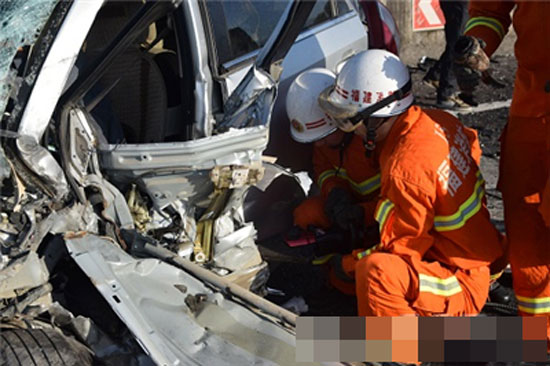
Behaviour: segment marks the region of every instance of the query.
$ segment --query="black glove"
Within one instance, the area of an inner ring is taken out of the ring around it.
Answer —
[[[362,230],[364,225],[364,212],[363,207],[354,203],[349,193],[345,190],[341,188],[334,188],[329,194],[324,207],[325,213],[332,223],[341,229],[346,230],[351,230],[355,231],[358,229]]]
[[[474,90],[479,84],[480,80],[489,80],[483,76],[486,74],[489,75],[488,70],[490,61],[483,49],[485,46],[485,41],[469,36],[461,36],[456,43],[453,51],[455,62],[453,69],[459,89],[466,94],[472,94]]]
[[[485,43],[483,40],[469,36],[462,36],[457,40],[454,49],[455,62],[477,71],[482,72],[489,68],[490,61],[488,56],[484,51]]]

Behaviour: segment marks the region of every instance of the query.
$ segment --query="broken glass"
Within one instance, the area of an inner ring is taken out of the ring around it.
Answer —
[[[58,0],[35,0],[21,1],[9,0],[0,2],[0,112],[4,112],[9,98],[17,92],[17,85],[19,84],[17,76],[17,68],[22,61],[22,48],[25,46],[32,46],[39,36]]]

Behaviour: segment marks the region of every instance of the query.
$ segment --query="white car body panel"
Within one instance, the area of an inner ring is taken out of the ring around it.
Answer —
[[[303,32],[292,47],[283,62],[283,72],[281,78],[281,83],[290,83],[297,73],[313,67],[320,66],[335,70],[337,64],[344,58],[348,57],[357,52],[368,48],[368,41],[365,28],[356,12],[351,11],[336,18],[325,22]],[[229,73],[225,79],[226,87],[229,94],[236,88],[250,67],[248,66]],[[229,67],[243,59],[254,57],[258,52],[253,52],[223,66]],[[342,42],[341,38],[343,34],[348,35],[346,42]]]
[[[33,137],[36,141],[40,139],[51,117],[58,100],[69,78],[70,73],[86,37],[99,10],[103,4],[103,0],[92,0],[90,1],[77,1],[71,8],[51,48],[37,79],[23,115],[19,129],[19,134]]]
[[[200,281],[184,271],[164,262],[151,258],[137,259],[124,252],[120,247],[108,239],[92,235],[86,235],[67,240],[67,246],[72,257],[87,274],[108,303],[128,327],[152,359],[159,365],[296,365],[295,335],[272,322],[266,321],[258,314],[235,302],[226,300],[221,293],[213,291]],[[194,310],[186,298],[204,294],[205,300]],[[222,358],[215,350],[223,353]],[[298,363],[305,366],[309,363]]]

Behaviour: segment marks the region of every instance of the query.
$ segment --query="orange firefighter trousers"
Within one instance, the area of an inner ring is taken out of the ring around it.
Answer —
[[[407,315],[436,316],[440,315],[453,316],[474,315],[479,313],[487,298],[489,283],[489,269],[484,267],[468,270],[461,270],[453,271],[444,267],[438,262],[425,262],[418,260],[407,260],[396,254],[379,252],[371,254],[358,262],[356,268],[356,292],[363,295],[358,297],[358,316],[398,316]],[[421,292],[418,272],[427,273],[439,278],[445,278],[456,277],[462,290],[452,296],[444,297],[428,292]]]
[[[503,194],[506,227],[509,244],[508,252],[513,274],[513,283],[518,303],[519,314],[523,316],[549,316],[550,310],[550,229],[544,221],[544,215],[548,215],[550,209],[542,206],[543,199],[548,199],[546,191],[549,185],[550,149],[550,118],[523,118],[511,116],[502,138],[502,150],[499,187]],[[547,331],[550,340],[550,319],[549,317]]]

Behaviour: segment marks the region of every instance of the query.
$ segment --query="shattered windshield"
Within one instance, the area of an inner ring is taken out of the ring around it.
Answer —
[[[17,56],[18,50],[25,46],[32,46],[40,34],[58,0],[28,0],[24,1],[0,1],[0,112],[4,113],[8,99],[17,92],[17,64],[12,68],[12,63],[18,63]]]

